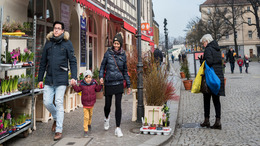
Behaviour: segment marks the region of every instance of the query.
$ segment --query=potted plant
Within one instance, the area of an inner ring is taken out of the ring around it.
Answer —
[[[3,33],[10,32],[14,31],[13,30],[10,24],[6,22],[5,22],[2,27]]]
[[[149,124],[147,122],[147,117],[145,117],[145,121],[142,127],[142,130],[143,134],[148,134],[149,128]]]
[[[99,70],[96,66],[93,72],[93,79],[95,79],[98,83],[99,84],[100,84],[99,75]],[[98,99],[102,99],[104,95],[103,90],[99,91],[101,92],[96,92],[96,98]]]
[[[188,80],[183,80],[183,85],[184,83],[185,90],[191,90],[192,82],[192,80],[190,80],[190,76],[191,78],[190,73],[188,65],[188,61],[186,60],[182,63],[184,64],[183,69],[183,73],[184,71],[185,76],[187,79]]]
[[[23,32],[27,33],[31,31],[31,23],[29,22],[25,22],[23,23],[22,32]]]
[[[152,118],[153,116],[152,123],[149,127],[150,131],[151,129],[150,133],[151,135],[155,134],[156,126],[156,124],[154,122],[154,110],[153,108],[153,112],[152,116],[153,114]]]
[[[169,119],[170,113],[169,112],[169,108],[166,103],[165,105],[164,103],[164,106],[162,110],[163,112],[163,125],[164,127],[168,127],[170,124]]]
[[[11,121],[11,128],[14,133],[16,130],[16,122],[14,118],[12,118]]]
[[[26,120],[24,121],[31,121],[31,115],[27,114],[26,113],[25,117]]]
[[[13,21],[11,24],[11,26],[14,32],[21,32],[21,31],[23,27],[22,28],[22,23],[17,21]]]
[[[162,121],[161,117],[159,120],[159,124],[157,125],[156,130],[157,135],[162,135],[163,129],[162,125],[161,124],[161,119]]]
[[[184,63],[181,63],[180,74],[180,75],[182,79],[185,78],[184,69]]]

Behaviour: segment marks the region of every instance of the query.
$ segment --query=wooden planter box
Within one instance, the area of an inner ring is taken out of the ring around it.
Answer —
[[[103,91],[99,92],[96,92],[96,98],[99,99],[103,99],[103,95],[104,97],[103,92]]]
[[[71,86],[68,86],[65,92],[64,99],[64,109],[65,113],[69,113],[70,111],[74,111],[76,107],[75,104],[76,103],[75,100],[76,100],[75,97],[76,99],[75,93]]]
[[[35,108],[36,112],[35,110],[36,116],[36,121],[40,121],[46,123],[50,120],[52,119],[52,115],[51,114],[45,107],[43,101],[43,94],[39,94],[35,99],[36,104],[35,105],[36,107]]]
[[[162,118],[163,113],[162,108],[165,106],[161,105],[163,106],[149,106],[145,105],[145,115],[144,119],[146,116],[147,120],[148,121],[146,122],[151,124],[153,119],[153,108],[154,110],[154,124],[159,124],[159,119]]]
[[[137,89],[132,89],[133,100],[132,109],[132,121],[136,121],[137,119],[137,107],[138,103],[137,96]],[[145,95],[143,92],[143,101],[144,105],[146,104]],[[144,93],[145,90],[143,90]]]
[[[83,107],[81,100],[81,95],[78,93],[75,94],[76,97],[77,107]]]

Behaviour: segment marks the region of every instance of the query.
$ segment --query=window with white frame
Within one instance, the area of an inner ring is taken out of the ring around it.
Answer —
[[[237,38],[238,37],[237,32],[236,30],[235,32],[235,38]]]
[[[209,7],[208,10],[208,14],[212,13],[211,12]]]
[[[247,11],[250,11],[250,6],[248,6],[247,9]]]
[[[229,39],[229,33],[227,31],[225,37],[226,35],[226,39]]]
[[[251,40],[252,36],[252,31],[250,29],[248,32],[248,36]]]
[[[248,18],[248,24],[251,25],[251,18]]]

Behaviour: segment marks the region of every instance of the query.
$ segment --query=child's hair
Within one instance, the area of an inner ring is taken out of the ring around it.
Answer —
[[[88,75],[92,77],[93,75],[91,71],[90,70],[86,70],[84,73],[84,78],[88,76]]]

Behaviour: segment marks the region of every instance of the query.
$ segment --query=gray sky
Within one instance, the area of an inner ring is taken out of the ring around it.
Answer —
[[[174,37],[176,38],[180,36],[185,37],[185,30],[187,25],[190,20],[198,16],[199,18],[201,15],[199,9],[199,5],[206,1],[207,0],[153,0],[153,8],[155,15],[155,19],[159,25],[160,27],[160,34],[165,32],[164,31],[164,26],[163,22],[165,17],[167,20],[167,26],[169,34],[168,36],[170,37]]]

